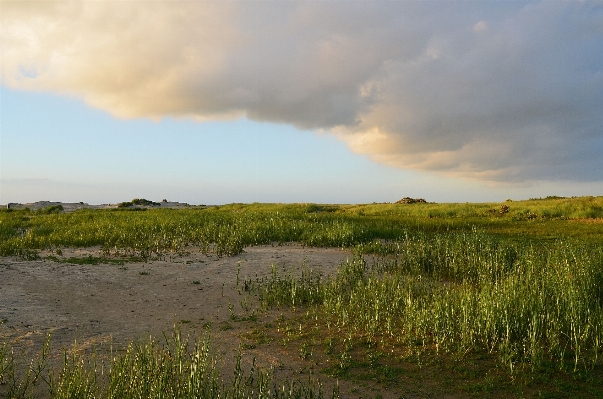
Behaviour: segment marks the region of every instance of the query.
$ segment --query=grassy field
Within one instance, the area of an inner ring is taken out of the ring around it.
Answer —
[[[601,231],[601,220],[603,216],[603,197],[583,197],[570,199],[553,199],[506,202],[501,204],[400,204],[342,205],[292,204],[234,204],[211,207],[198,207],[182,210],[134,208],[123,208],[116,210],[84,210],[68,213],[53,208],[36,211],[20,210],[0,210],[0,256],[17,255],[32,258],[37,250],[67,247],[83,247],[100,246],[109,254],[128,254],[144,257],[179,251],[189,245],[196,246],[220,256],[240,253],[244,247],[275,242],[298,242],[310,246],[333,247],[349,247],[377,240],[402,240],[409,234],[436,234],[450,232],[468,232],[476,229],[494,235],[522,241],[526,239],[549,240],[574,237],[583,240],[597,240]]]
[[[61,248],[100,246],[108,259],[151,259],[195,247],[218,256],[235,256],[246,247],[260,244],[297,242],[308,246],[352,248],[356,257],[340,266],[337,274],[327,277],[308,271],[275,272],[269,277],[244,280],[240,285],[266,309],[288,309],[275,328],[265,332],[322,367],[324,375],[349,380],[369,380],[391,390],[408,378],[446,378],[452,392],[503,397],[603,397],[603,365],[600,358],[603,339],[603,197],[553,198],[485,204],[380,204],[352,205],[285,204],[241,204],[173,210],[165,209],[83,210],[65,214],[57,209],[0,211],[0,255],[36,259],[40,250],[51,250],[60,255]],[[237,370],[231,386],[219,385],[205,339],[188,348],[177,333],[163,345],[151,341],[132,345],[111,365],[109,377],[99,378],[93,359],[65,359],[65,366],[51,382],[54,397],[159,397],[152,392],[171,392],[165,397],[323,397],[320,387],[309,387],[294,383],[272,382],[268,373],[252,370],[249,375]],[[17,382],[7,346],[0,348],[0,380],[9,381],[16,397],[27,392],[28,381],[35,378],[35,369]]]

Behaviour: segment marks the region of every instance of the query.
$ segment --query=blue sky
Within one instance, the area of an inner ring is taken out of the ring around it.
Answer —
[[[197,122],[187,119],[166,118],[160,121],[145,119],[118,119],[103,111],[89,108],[80,100],[50,94],[22,92],[1,88],[2,135],[1,140],[2,202],[23,202],[39,200],[110,203],[137,198],[163,199],[212,204],[235,202],[310,202],[343,203],[393,201],[402,194],[420,196],[425,190],[420,183],[422,174],[385,166],[353,153],[340,141],[329,135],[300,130],[286,125],[254,122],[245,119],[223,122]],[[461,201],[463,196],[456,194],[454,198]],[[433,195],[440,190],[427,190]]]
[[[358,203],[394,201],[408,195],[438,202],[500,201],[552,195],[603,195],[603,30],[603,8],[591,2],[444,2],[299,2],[163,2],[143,3],[85,2],[2,2],[2,73],[0,83],[0,203],[44,200],[111,203],[138,198],[212,204],[235,202],[293,202]]]

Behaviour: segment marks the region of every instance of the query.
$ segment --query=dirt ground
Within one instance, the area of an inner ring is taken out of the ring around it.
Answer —
[[[207,256],[194,249],[185,254],[147,262],[118,264],[81,264],[62,263],[48,258],[53,253],[41,253],[41,260],[23,261],[12,258],[0,258],[0,342],[9,342],[17,353],[24,353],[23,359],[36,357],[45,338],[51,333],[52,360],[59,362],[64,351],[73,348],[75,342],[79,350],[94,350],[107,353],[113,348],[122,348],[133,340],[153,336],[161,339],[163,333],[171,334],[177,324],[193,340],[209,330],[213,345],[228,370],[240,345],[253,330],[267,326],[283,313],[287,316],[288,309],[259,314],[256,320],[235,319],[232,315],[250,315],[245,311],[246,303],[255,307],[250,296],[241,290],[243,279],[269,275],[274,264],[281,270],[299,270],[303,265],[326,275],[333,273],[339,264],[352,257],[351,253],[340,249],[307,248],[297,245],[247,247],[243,253],[234,257]],[[327,393],[333,384],[339,383],[342,398],[402,397],[392,392],[379,392],[377,387],[334,380],[319,372],[312,361],[301,359],[297,353],[274,340],[264,344],[244,346],[243,358],[247,365],[254,356],[259,367],[272,367],[276,378],[293,378],[308,382],[308,373],[316,376],[323,382]],[[59,259],[74,257],[102,256],[98,248],[64,250]],[[237,288],[237,274],[240,284]]]

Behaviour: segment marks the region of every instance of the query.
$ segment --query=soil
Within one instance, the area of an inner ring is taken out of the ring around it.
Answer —
[[[400,392],[383,392],[375,385],[336,380],[322,373],[315,359],[301,359],[297,350],[279,342],[274,321],[278,318],[297,317],[288,309],[252,313],[258,303],[242,289],[244,279],[269,275],[274,265],[281,270],[300,270],[302,265],[327,275],[333,273],[339,264],[353,257],[350,252],[339,249],[310,248],[297,245],[247,247],[240,255],[232,257],[207,256],[192,247],[186,252],[163,259],[141,262],[86,264],[63,263],[68,258],[102,257],[99,248],[77,249],[63,249],[61,256],[51,253],[41,253],[40,260],[24,261],[6,257],[0,259],[0,343],[8,341],[23,360],[36,358],[46,337],[51,334],[51,361],[60,362],[64,352],[77,347],[79,351],[91,350],[107,354],[112,350],[125,347],[129,342],[151,336],[161,338],[163,333],[172,334],[176,325],[193,340],[206,331],[210,332],[213,345],[223,363],[224,371],[229,369],[242,342],[244,363],[248,366],[254,356],[259,367],[273,368],[275,379],[297,379],[307,382],[310,373],[323,382],[327,394],[334,384],[339,384],[342,398],[403,397]],[[274,338],[262,342],[248,340],[258,329]],[[404,397],[415,397],[406,390]]]

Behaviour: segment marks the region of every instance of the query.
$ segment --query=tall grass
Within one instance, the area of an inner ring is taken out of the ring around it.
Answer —
[[[14,360],[3,351],[0,352],[4,383],[0,388],[0,394],[7,398],[38,398],[42,395],[55,399],[79,398],[88,399],[102,398],[113,399],[158,399],[162,398],[195,399],[317,399],[326,397],[321,384],[316,380],[303,384],[296,380],[278,383],[273,380],[271,371],[256,368],[254,360],[250,369],[246,370],[242,367],[241,352],[237,355],[231,377],[225,377],[211,346],[209,336],[200,337],[191,347],[188,340],[183,338],[179,330],[175,329],[173,334],[162,343],[152,339],[131,342],[125,350],[114,354],[108,361],[107,367],[95,354],[65,353],[63,364],[58,370],[49,366],[47,347],[36,361],[20,377],[15,370]],[[338,389],[334,389],[328,397],[335,398],[339,397]]]
[[[590,369],[599,362],[603,337],[603,249],[601,245],[567,241],[539,244],[508,242],[476,231],[469,233],[456,233],[410,238],[396,243],[380,244],[382,253],[390,255],[369,267],[361,255],[341,265],[336,275],[328,279],[303,276],[298,278],[273,276],[260,282],[257,289],[266,306],[303,304],[314,305],[317,320],[325,320],[327,328],[353,335],[356,341],[375,346],[402,348],[419,344],[426,351],[457,354],[480,352],[493,354],[512,372],[516,369],[542,370],[550,367],[571,372]]]

